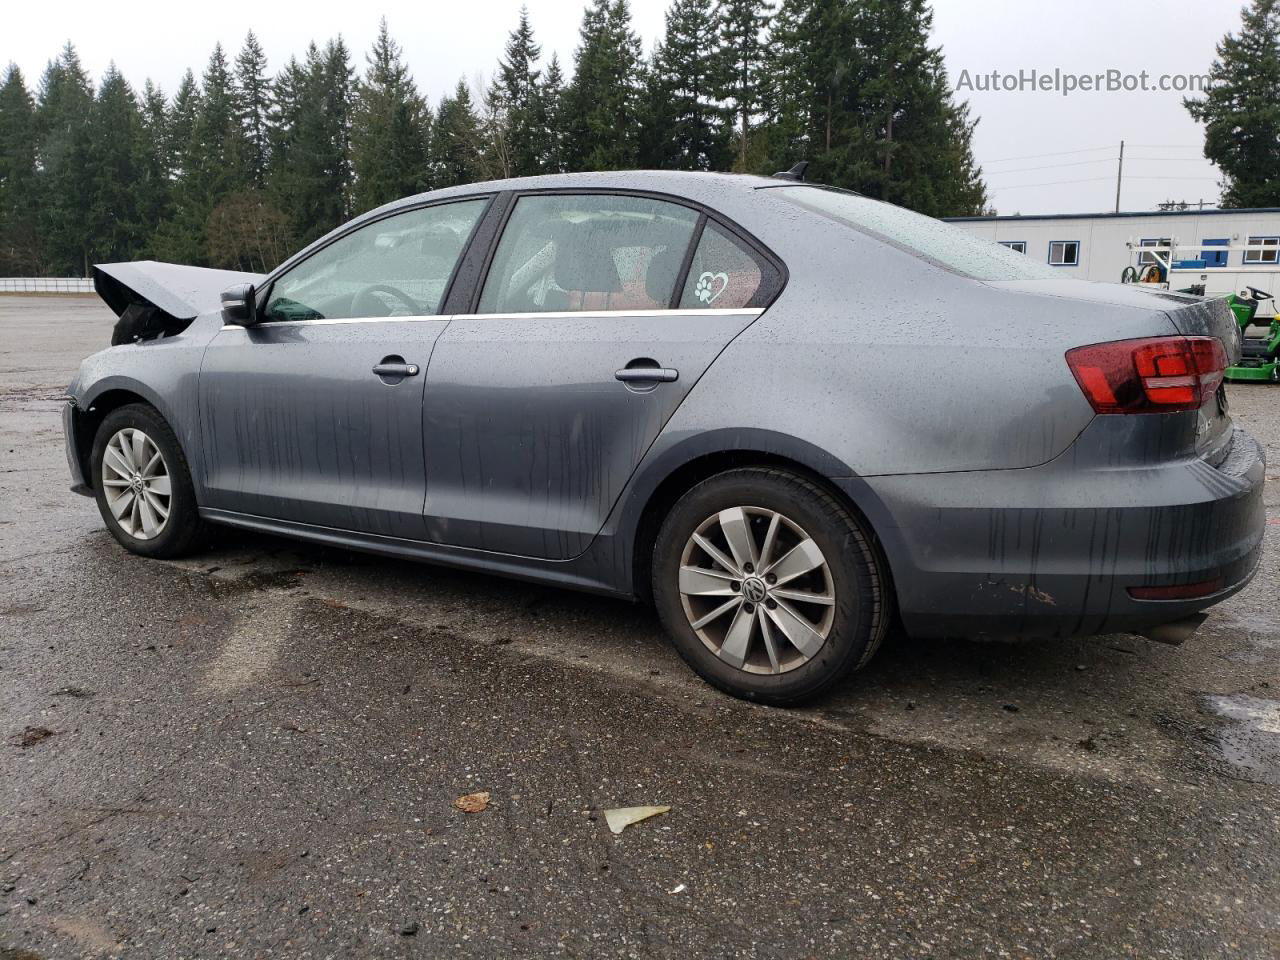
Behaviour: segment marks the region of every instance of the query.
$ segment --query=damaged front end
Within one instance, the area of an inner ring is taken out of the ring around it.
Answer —
[[[175,335],[181,332],[199,315],[217,309],[221,292],[234,285],[261,283],[261,275],[234,271],[195,267],[152,261],[94,265],[93,272],[94,290],[119,318],[113,331],[111,342],[114,346]]]

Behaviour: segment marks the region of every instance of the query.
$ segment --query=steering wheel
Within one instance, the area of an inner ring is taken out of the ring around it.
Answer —
[[[1261,301],[1273,297],[1270,293],[1263,291],[1251,286],[1246,287],[1251,299],[1258,301]]]
[[[409,316],[417,315],[422,312],[422,307],[402,291],[388,284],[374,284],[364,288],[353,296],[351,307],[354,316],[390,316],[387,305],[373,295],[381,292],[398,300],[409,309]]]

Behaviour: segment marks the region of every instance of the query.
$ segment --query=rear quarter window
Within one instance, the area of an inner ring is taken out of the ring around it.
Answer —
[[[1056,274],[1046,266],[1030,260],[1023,254],[975,236],[960,228],[897,206],[833,188],[814,186],[769,187],[784,200],[893,245],[952,272],[980,280],[996,281],[1056,278]]]

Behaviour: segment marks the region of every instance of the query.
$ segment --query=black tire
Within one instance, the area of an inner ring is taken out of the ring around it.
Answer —
[[[824,693],[871,659],[889,629],[894,614],[887,564],[873,536],[857,516],[823,487],[802,476],[778,468],[742,468],[721,473],[698,484],[678,501],[662,524],[654,547],[651,588],[659,616],[680,655],[706,682],[735,697],[776,706],[795,705]],[[822,551],[836,601],[825,642],[808,661],[781,673],[754,673],[725,662],[699,637],[686,613],[679,588],[680,568],[685,547],[698,527],[720,511],[744,505],[778,512],[798,524]]]
[[[152,558],[175,558],[189,554],[208,541],[208,525],[200,519],[188,462],[171,428],[154,408],[141,402],[120,407],[106,415],[95,434],[90,461],[96,502],[107,529],[120,544],[133,553]],[[124,529],[114,515],[108,503],[103,478],[103,461],[108,443],[119,430],[130,427],[141,430],[155,445],[161,454],[170,479],[169,514],[160,532],[150,539],[139,539]]]

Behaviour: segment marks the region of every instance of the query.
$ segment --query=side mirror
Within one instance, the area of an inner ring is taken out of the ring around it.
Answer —
[[[255,289],[252,284],[240,284],[223,291],[221,295],[221,314],[224,323],[248,327],[256,323]]]

